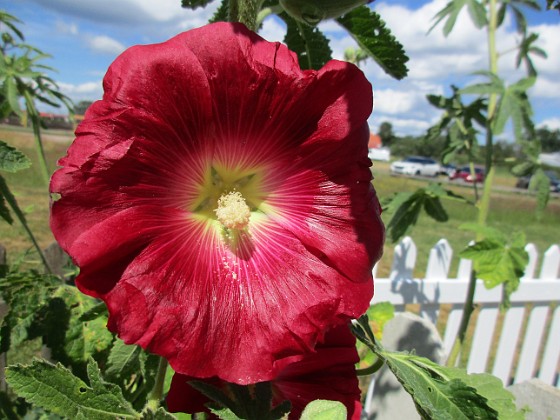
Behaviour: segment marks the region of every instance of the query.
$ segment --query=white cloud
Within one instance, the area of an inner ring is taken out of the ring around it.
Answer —
[[[545,127],[551,130],[559,130],[560,128],[560,117],[551,117],[553,118],[549,118],[542,121],[538,124],[538,127]]]
[[[271,17],[264,20],[262,28],[258,34],[268,41],[273,42],[283,42],[286,32],[286,28],[285,24],[281,23],[280,19]]]
[[[126,47],[118,41],[112,38],[105,35],[98,35],[87,38],[87,42],[90,48],[97,52],[114,55],[117,55],[124,51]]]
[[[101,80],[94,82],[87,82],[79,84],[73,84],[61,82],[58,84],[62,92],[67,95],[73,99],[100,99],[103,93],[102,84]]]
[[[78,34],[78,26],[74,23],[66,23],[60,20],[56,22],[55,27],[56,31],[61,34],[66,34],[74,36]]]

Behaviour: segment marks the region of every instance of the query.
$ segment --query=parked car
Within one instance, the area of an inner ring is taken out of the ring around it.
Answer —
[[[550,190],[553,192],[560,192],[560,180],[554,171],[544,171],[550,181]],[[530,184],[531,176],[526,176],[518,178],[516,185],[517,188],[521,188],[526,189],[528,188]]]
[[[452,180],[462,180],[466,182],[471,182],[482,183],[484,180],[484,169],[477,167],[474,168],[475,172],[474,180],[469,166],[465,166],[457,169],[450,174],[449,179]]]
[[[451,176],[457,169],[457,167],[453,164],[446,164],[441,166],[440,174],[442,175]]]
[[[390,167],[391,173],[396,174],[416,175],[427,176],[437,176],[441,170],[440,164],[435,159],[415,156],[410,156],[402,160],[393,162]]]

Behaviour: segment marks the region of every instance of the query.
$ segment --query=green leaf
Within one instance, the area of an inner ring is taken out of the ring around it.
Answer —
[[[477,0],[467,0],[468,11],[471,18],[476,27],[480,29],[488,24],[485,7]]]
[[[299,64],[302,69],[319,69],[325,65],[331,58],[332,51],[329,45],[329,41],[318,28],[308,26],[297,21],[285,13],[278,15],[283,19],[287,26],[287,30],[284,42],[288,47],[298,55]]]
[[[212,0],[181,0],[181,7],[186,8],[193,9],[193,10],[199,7],[206,7],[210,2],[211,4]]]
[[[389,368],[413,399],[419,413],[423,418],[432,419],[466,420],[475,419],[498,419],[498,412],[490,406],[487,399],[478,393],[476,389],[459,379],[442,376],[439,367],[427,359],[403,353],[384,352],[382,354]]]
[[[87,367],[90,386],[75,376],[67,369],[60,364],[53,365],[43,360],[34,360],[31,365],[19,365],[11,366],[6,369],[6,379],[11,388],[18,396],[25,398],[28,402],[43,408],[51,412],[65,417],[86,419],[113,420],[117,418],[129,419],[138,419],[139,415],[124,398],[118,386],[103,381],[96,363],[91,358]]]
[[[387,322],[394,318],[395,310],[394,306],[389,302],[380,302],[374,304],[370,306],[366,313],[370,321],[370,325],[377,339],[382,340],[383,330]]]
[[[1,321],[3,333],[0,339],[0,353],[8,350],[11,345],[16,345],[26,340],[35,338],[44,334],[44,319],[49,307],[49,299],[60,283],[58,277],[42,274],[36,271],[27,271],[9,272],[6,277],[0,279],[0,294],[8,305],[8,312]]]
[[[228,21],[229,7],[229,0],[223,0],[219,7],[215,13],[209,21],[209,23],[221,22],[225,22]]]
[[[382,348],[371,331],[367,315],[364,315],[351,325],[352,332],[359,340],[370,348],[382,361],[386,362],[389,368],[413,399],[419,413],[423,419],[508,419],[519,420],[523,418],[523,413],[516,410],[513,395],[503,388],[502,381],[488,374],[468,375],[465,370],[440,366],[426,358],[406,353],[391,352]]]
[[[4,219],[9,225],[13,224],[13,219],[11,215],[10,211],[7,205],[6,206],[6,201],[4,197],[2,189],[0,189],[0,218]],[[5,183],[4,179],[0,176],[0,184],[4,184],[5,186]]]
[[[445,7],[438,12],[434,18],[435,22],[429,30],[429,32],[443,20],[447,18],[443,28],[443,34],[447,37],[452,30],[455,24],[459,14],[461,10],[466,4],[467,0],[451,0]]]
[[[27,156],[21,152],[4,142],[0,140],[0,170],[14,173],[20,170],[28,168],[31,166],[31,162]]]
[[[509,297],[518,287],[519,283],[529,259],[528,255],[524,248],[525,240],[525,236],[521,233],[513,234],[508,243],[500,238],[486,238],[468,246],[460,254],[461,257],[473,260],[474,266],[478,277],[483,280],[486,288],[490,289],[500,284],[504,284],[504,289],[503,306],[509,306]]]
[[[160,408],[155,411],[148,409],[142,412],[142,417],[138,420],[177,420],[177,417],[166,411],[162,408]]]
[[[138,345],[126,345],[121,339],[116,339],[112,348],[111,349],[107,362],[107,368],[105,372],[106,377],[113,382],[118,383],[118,377],[127,378],[134,373],[140,370],[140,354],[142,350]]]
[[[300,420],[346,420],[347,416],[347,411],[345,405],[338,401],[316,400],[307,405],[301,415]]]
[[[221,408],[209,407],[210,410],[212,414],[216,415],[219,419],[226,420],[243,420],[235,414],[231,409],[227,408]]]
[[[467,202],[467,200],[451,191],[444,189],[441,185],[432,183],[426,188],[420,188],[413,193],[406,192],[398,193],[383,201],[382,205],[383,211],[392,212],[393,215],[386,227],[387,235],[394,242],[398,241],[410,228],[416,224],[420,215],[422,208],[426,211],[427,215],[439,222],[444,222],[448,220],[448,216],[440,200],[442,198]]]
[[[538,168],[535,172],[530,181],[529,189],[537,192],[537,205],[535,211],[535,213],[537,220],[541,220],[545,209],[547,205],[550,198],[550,179],[546,175],[542,168]]]
[[[66,356],[70,358],[73,364],[85,363],[92,356],[109,348],[113,340],[113,337],[106,327],[107,319],[103,317],[99,317],[89,321],[82,321],[81,316],[89,310],[97,305],[97,300],[83,294],[75,286],[61,286],[53,296],[63,299],[69,311],[69,316],[68,327],[63,342],[56,341],[52,343],[53,353],[57,350],[63,350]],[[58,349],[57,346],[64,345],[63,349]],[[56,329],[56,319],[53,319],[54,326]]]
[[[533,173],[535,168],[535,163],[532,161],[528,161],[517,164],[511,169],[512,174],[518,177],[527,176]]]
[[[4,91],[7,101],[10,106],[11,110],[15,113],[20,117],[24,116],[21,110],[18,99],[19,94],[15,80],[11,77],[9,77],[4,80]]]
[[[399,80],[405,77],[408,73],[408,69],[406,65],[409,59],[405,53],[402,45],[398,42],[379,15],[366,6],[362,6],[355,9],[343,16],[337,19],[338,24],[345,28],[363,50],[376,61],[379,66],[389,75]]]

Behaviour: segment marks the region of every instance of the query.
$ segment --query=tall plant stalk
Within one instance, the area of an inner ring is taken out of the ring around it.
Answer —
[[[497,93],[490,93],[487,108],[486,131],[485,177],[482,195],[481,199],[477,201],[478,215],[478,225],[482,227],[486,226],[490,207],[491,193],[495,171],[493,163],[493,124],[495,117],[497,102]],[[476,271],[472,270],[470,278],[461,321],[457,337],[455,341],[447,361],[447,366],[455,366],[464,346],[466,335],[474,308],[474,299],[476,291],[477,279]],[[488,0],[488,25],[487,29],[488,45],[489,71],[494,75],[498,75],[498,55],[496,47],[496,33],[498,25],[497,0]],[[477,242],[484,239],[482,234],[479,230],[476,235]]]

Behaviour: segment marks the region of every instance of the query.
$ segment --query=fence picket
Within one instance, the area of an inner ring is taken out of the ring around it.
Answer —
[[[449,354],[456,339],[463,314],[464,303],[454,303],[451,309],[447,320],[444,335],[444,348],[447,354]],[[469,281],[472,264],[471,260],[460,259],[457,275],[457,282],[467,283]]]
[[[425,277],[437,281],[447,281],[449,269],[453,254],[453,250],[446,239],[440,239],[437,243],[430,251]],[[436,295],[435,300],[421,302],[420,315],[424,318],[429,319],[432,323],[436,324],[439,314],[440,305],[439,302],[439,296]]]
[[[501,379],[505,386],[509,385],[510,377],[515,354],[518,348],[517,345],[523,324],[525,309],[525,304],[513,304],[506,313],[501,333],[495,361],[492,373],[496,376]]]
[[[499,313],[499,306],[497,302],[493,304],[485,304],[481,309],[478,315],[467,367],[467,370],[471,373],[481,373],[485,372],[489,356],[497,318]]]
[[[491,371],[507,385],[531,378],[536,373],[546,383],[560,388],[560,377],[558,369],[560,354],[560,308],[554,311],[549,332],[545,335],[550,303],[560,301],[560,247],[554,244],[544,253],[539,275],[537,279],[539,255],[534,244],[528,244],[525,248],[529,255],[529,260],[518,290],[511,295],[511,308],[505,313],[502,330],[495,333],[502,293],[502,286],[487,290],[479,279],[474,301],[482,307],[476,320],[467,370],[472,373],[476,372]],[[410,237],[406,237],[396,246],[391,271],[390,278],[375,278],[376,293],[372,303],[386,301],[393,303],[396,312],[404,311],[407,304],[420,304],[420,314],[436,323],[441,305],[452,305],[445,322],[443,344],[445,350],[448,354],[457,335],[472,267],[470,260],[460,260],[456,278],[449,278],[449,266],[453,253],[447,241],[441,240],[431,249],[425,279],[414,279],[413,272],[417,254],[416,246]],[[489,356],[495,345],[494,340],[498,344],[494,365],[488,366]],[[542,346],[544,354],[539,371],[539,350]],[[529,319],[525,334],[521,329],[527,316]],[[520,354],[518,343],[523,333],[523,343]],[[543,337],[548,340],[541,346]]]
[[[538,352],[544,333],[544,331],[548,314],[548,305],[539,304],[534,306],[530,313],[529,320],[520,355],[519,364],[515,378],[515,384],[533,378],[537,363]]]
[[[555,378],[558,374],[557,369],[560,357],[560,305],[555,310],[552,319],[542,362],[539,372],[538,377],[546,383],[552,384]]]

